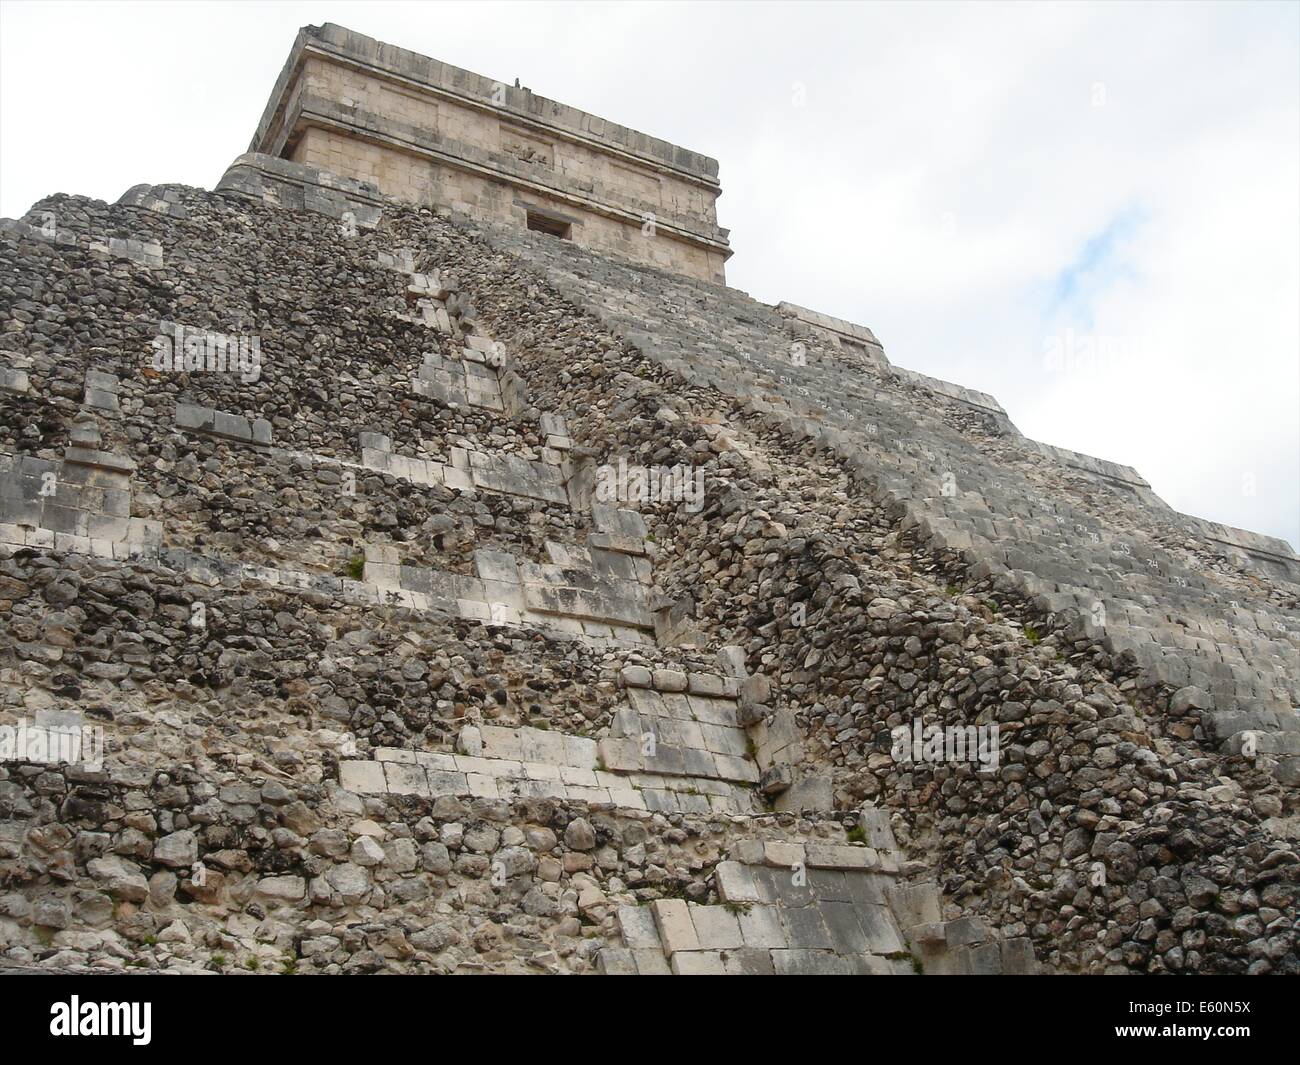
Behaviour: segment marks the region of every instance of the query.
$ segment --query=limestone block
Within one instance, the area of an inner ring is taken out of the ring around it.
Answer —
[[[762,849],[762,862],[769,866],[788,870],[798,866],[806,866],[806,852],[803,844],[776,842],[764,842]]]
[[[717,775],[724,779],[751,784],[757,784],[760,775],[756,764],[744,758],[736,757],[724,754],[712,754],[717,770]]]
[[[638,975],[672,975],[672,970],[661,949],[640,948],[632,951]]]
[[[1033,948],[1032,941],[1025,936],[1001,941],[1001,972],[1007,975],[1035,975],[1038,971],[1038,965]]]
[[[87,466],[113,474],[124,475],[133,473],[136,469],[136,463],[129,457],[105,451],[82,447],[70,446],[64,451],[64,463],[74,465]],[[126,482],[118,481],[112,483],[125,486]]]
[[[417,751],[386,747],[374,749],[375,760],[382,762],[392,762],[410,764],[417,764]]]
[[[726,687],[723,677],[711,674],[695,673],[688,673],[687,682],[687,689],[689,693],[696,695],[720,697],[726,693]]]
[[[637,975],[637,967],[632,951],[622,948],[607,946],[601,949],[597,957],[599,972],[604,975]]]
[[[686,901],[678,899],[661,899],[652,901],[651,908],[655,923],[665,954],[671,956],[679,952],[690,952],[702,950]]]
[[[834,945],[831,934],[824,921],[820,908],[809,906],[795,906],[793,907],[778,907],[778,916],[792,948],[811,950],[831,950]]]
[[[467,403],[467,397],[463,385],[458,385],[450,381],[446,382],[418,377],[411,381],[411,388],[413,392],[425,398],[433,400],[443,405],[454,409]]]
[[[557,414],[548,412],[540,414],[539,425],[543,434],[549,436],[568,436],[568,429],[564,418]]]
[[[449,772],[433,769],[427,771],[427,793],[434,796],[443,795],[465,795],[468,791],[467,774],[460,772]],[[390,794],[395,791],[390,767],[388,771],[389,786]]]
[[[758,903],[764,900],[748,868],[740,862],[732,861],[722,861],[714,868],[715,882],[720,897],[726,902],[734,904],[749,904]]]
[[[429,780],[426,770],[419,765],[386,761],[383,765],[387,789],[390,794],[428,796],[430,792]]]
[[[988,942],[980,945],[969,947],[970,969],[971,975],[980,976],[1002,975],[1003,970],[1000,944],[996,942]]]
[[[362,794],[382,794],[388,791],[383,764],[375,761],[344,761],[339,763],[340,775],[340,785],[346,790]]]
[[[979,918],[970,917],[948,922],[945,927],[945,937],[947,944],[951,947],[973,945],[985,942],[990,938],[988,929]]]
[[[468,472],[457,469],[452,466],[442,466],[442,479],[447,488],[459,491],[473,491],[475,487],[473,480]]]
[[[163,265],[163,248],[157,241],[146,241],[130,238],[110,237],[102,241],[91,241],[90,246],[91,253],[102,256],[124,258],[146,267],[159,267]]]
[[[743,941],[737,917],[724,906],[689,905],[689,911],[701,948],[707,950],[723,950],[742,947]]]
[[[868,905],[855,907],[855,911],[870,944],[870,952],[876,954],[889,954],[900,953],[904,948],[904,944],[887,906],[872,906]]]
[[[730,728],[740,728],[737,711],[737,704],[731,700],[719,698],[712,698],[699,695],[687,696],[686,704],[691,716],[702,724]]]
[[[838,845],[809,840],[805,847],[807,865],[811,868],[824,868],[868,871],[879,867],[879,857],[873,847]]]
[[[564,752],[564,764],[568,767],[572,767],[590,773],[596,765],[598,754],[596,741],[586,737],[563,734]]]
[[[865,930],[856,907],[852,903],[835,901],[818,902],[816,908],[829,934],[832,948],[838,955],[868,953],[875,946]],[[868,923],[875,927],[873,919],[868,918]]]
[[[655,669],[652,675],[653,688],[661,692],[669,692],[674,693],[685,692],[687,687],[687,678],[684,672],[666,669]]]
[[[670,965],[673,975],[727,975],[720,951],[694,951],[673,954]]]
[[[650,907],[624,905],[617,908],[616,915],[623,943],[629,948],[662,949],[654,916]]]
[[[854,970],[848,959],[838,957],[828,950],[798,949],[772,950],[770,955],[776,976],[794,975],[837,976],[852,975]]]
[[[692,722],[691,726],[700,736],[701,742],[691,746],[702,746],[714,754],[722,754],[741,759],[746,758],[748,751],[748,742],[743,729],[731,728],[706,724],[697,726]]]
[[[462,617],[486,623],[493,623],[494,620],[490,606],[485,602],[475,600],[457,599],[457,607]]]
[[[626,693],[631,708],[636,714],[646,717],[690,717],[689,710],[685,715],[678,713],[671,713],[669,706],[661,694],[647,688],[629,688]]]
[[[727,975],[750,976],[768,976],[775,975],[775,969],[771,960],[770,950],[744,947],[723,952],[723,960]]]
[[[480,549],[473,552],[477,575],[485,581],[493,581],[517,585],[520,579],[518,563],[514,556],[506,552],[487,549]]]
[[[737,917],[745,946],[753,948],[770,949],[785,949],[790,945],[785,927],[780,920],[777,907],[770,905],[753,905],[742,911]]]
[[[523,745],[517,730],[496,726],[481,726],[483,745],[483,754],[484,758],[523,760]]]
[[[859,812],[859,823],[870,845],[878,850],[897,851],[898,847],[892,831],[888,811],[864,805]]]
[[[644,541],[647,531],[644,519],[637,510],[621,509],[606,505],[593,503],[591,508],[593,529],[597,532],[636,541]]]
[[[643,666],[632,665],[624,667],[620,672],[620,678],[625,687],[634,688],[648,688],[651,683],[651,672]]]
[[[560,767],[560,780],[567,785],[590,789],[598,788],[598,782],[596,774],[592,769],[568,765]],[[593,754],[593,765],[596,757]]]
[[[457,769],[455,756],[439,752],[417,751],[415,755],[417,764],[427,769],[436,769],[446,771],[453,771]]]
[[[829,773],[796,773],[793,785],[775,800],[774,807],[783,812],[824,811],[833,808],[833,798],[831,781]],[[887,868],[887,858],[881,857],[882,868]],[[893,871],[897,871],[896,864]]]
[[[564,734],[525,727],[519,730],[523,761],[556,765],[565,763],[566,759]]]

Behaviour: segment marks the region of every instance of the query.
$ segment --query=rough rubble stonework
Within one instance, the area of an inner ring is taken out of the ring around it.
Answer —
[[[240,157],[215,190],[137,185],[115,205],[57,194],[0,231],[0,727],[101,729],[103,758],[6,755],[0,763],[0,964],[15,967],[324,973],[1299,973],[1300,562],[1286,544],[1174,513],[1133,470],[1024,439],[993,397],[893,367],[870,329],[521,228],[391,200],[363,181],[255,153]],[[900,759],[895,730],[922,724],[998,729],[999,761]],[[619,464],[701,471],[703,494],[642,504],[600,496],[601,475]],[[225,371],[159,359],[159,343],[182,356],[230,355]]]

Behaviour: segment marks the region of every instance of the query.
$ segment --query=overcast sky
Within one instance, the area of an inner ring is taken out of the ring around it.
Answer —
[[[993,393],[1028,436],[1134,466],[1174,508],[1300,542],[1300,3],[1155,4],[764,4],[99,3],[0,3],[0,215],[18,216],[49,192],[79,193],[112,200],[135,183],[177,182],[210,188],[248,143],[299,26],[327,21],[504,80],[720,159],[719,222],[733,232],[728,281],[768,303],[786,299],[872,327],[893,363]]]

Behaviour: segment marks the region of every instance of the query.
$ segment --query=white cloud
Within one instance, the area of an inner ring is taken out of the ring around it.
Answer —
[[[722,165],[721,223],[734,231],[729,280],[762,300],[798,302],[872,326],[895,362],[994,393],[1028,435],[1135,466],[1178,509],[1300,542],[1300,15],[1297,5],[877,4],[207,4],[123,6],[102,3],[0,5],[0,213],[14,216],[51,191],[115,198],[133,183],[177,181],[209,187],[248,142],[298,26],[328,20],[551,96],[718,157]],[[1047,338],[1067,331],[1115,338],[1131,358],[1118,378],[1051,374],[1042,367]],[[1061,276],[1099,235],[1124,216],[1140,217],[1063,307],[1053,299]]]

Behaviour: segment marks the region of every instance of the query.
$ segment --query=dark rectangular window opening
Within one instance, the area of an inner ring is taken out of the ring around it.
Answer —
[[[548,234],[564,239],[570,239],[571,233],[571,224],[531,211],[527,211],[527,229]]]

